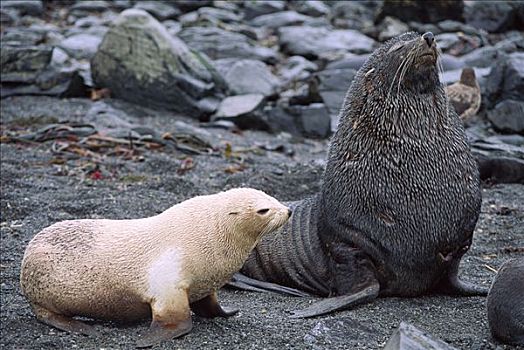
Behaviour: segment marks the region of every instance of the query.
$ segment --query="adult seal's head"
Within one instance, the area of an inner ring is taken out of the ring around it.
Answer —
[[[499,270],[493,282],[488,295],[487,302],[487,309],[489,326],[492,334],[495,338],[505,343],[524,346],[524,258],[520,258],[507,261]]]

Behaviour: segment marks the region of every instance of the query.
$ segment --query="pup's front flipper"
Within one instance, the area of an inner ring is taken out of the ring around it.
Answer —
[[[376,298],[379,294],[380,287],[378,282],[374,281],[362,290],[358,292],[351,294],[328,298],[322,300],[314,303],[310,306],[302,310],[293,311],[291,318],[305,318],[318,316],[330,313],[336,311],[350,308],[359,304],[368,302]]]
[[[35,314],[38,320],[43,323],[47,324],[56,328],[67,332],[85,334],[83,335],[95,336],[99,335],[98,331],[92,326],[66,316],[52,312],[38,305],[33,304],[32,307]]]
[[[137,348],[149,347],[161,342],[182,336],[190,332],[192,328],[192,322],[189,304],[188,294],[186,289],[177,289],[168,295],[161,296],[154,299],[151,305],[152,315],[152,322],[148,332],[144,334],[136,344]]]
[[[191,303],[190,306],[194,313],[199,316],[207,318],[220,317],[229,317],[234,315],[240,310],[236,309],[226,309],[222,308],[218,302],[216,292],[209,295],[198,301]]]

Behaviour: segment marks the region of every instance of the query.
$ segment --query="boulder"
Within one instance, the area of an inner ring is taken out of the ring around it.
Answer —
[[[465,17],[466,23],[476,28],[495,33],[507,31],[511,29],[524,30],[524,24],[521,17],[520,17],[524,10],[524,3],[516,1],[514,2],[508,1],[476,1],[472,2],[466,2],[464,17]]]
[[[309,59],[316,59],[336,52],[368,53],[372,52],[375,46],[375,41],[367,36],[355,30],[330,30],[326,28],[305,26],[291,26],[281,28],[278,32],[281,50],[290,55],[298,55],[303,56]]]
[[[514,52],[493,63],[491,72],[486,80],[483,99],[488,109],[492,108],[499,102],[508,99],[512,99],[518,101],[524,101],[524,52]]]
[[[384,1],[376,19],[379,23],[385,16],[392,16],[404,21],[408,21],[416,19],[417,22],[426,23],[435,23],[446,19],[453,20],[462,21],[463,17],[464,5],[463,1],[449,0],[442,0],[433,2],[429,5],[425,2],[410,0],[384,0]]]
[[[425,332],[410,324],[402,321],[400,325],[395,331],[386,344],[383,350],[459,350],[439,339],[437,339]]]
[[[378,38],[379,41],[383,42],[388,40],[401,34],[409,31],[409,26],[396,18],[388,16],[386,16],[382,21],[378,27],[379,31]]]
[[[2,0],[0,3],[2,9],[12,10],[16,11],[18,15],[22,16],[26,15],[35,16],[41,16],[44,12],[44,8],[43,4],[41,0]]]
[[[51,60],[52,54],[52,47],[44,45],[32,46],[34,45],[13,45],[2,43],[0,52],[1,62],[1,77],[2,83],[34,83],[35,80],[39,73],[47,67]]]
[[[338,28],[361,30],[374,27],[374,13],[375,9],[373,8],[374,4],[371,2],[347,1],[338,1],[333,4],[331,11],[331,16],[333,25]]]
[[[327,138],[331,133],[331,120],[329,111],[323,103],[314,103],[306,106],[294,106],[290,107],[291,114],[296,116],[295,120],[298,125],[299,129],[304,136],[312,138]]]
[[[247,1],[243,2],[244,8],[244,17],[246,20],[250,20],[254,18],[259,16],[273,13],[282,11],[285,9],[286,5],[285,1],[279,0],[273,0],[271,1]]]
[[[281,85],[279,80],[276,76],[272,74],[268,67],[261,61],[246,59],[245,59],[234,62],[225,72],[223,76],[231,92],[238,95],[249,94],[260,94],[264,96],[270,96],[276,93],[277,88]]]
[[[303,14],[314,17],[325,16],[330,13],[330,8],[323,1],[317,0],[300,0],[298,1],[293,1],[291,4],[296,11]]]
[[[190,27],[183,30],[178,34],[180,38],[192,48],[203,52],[213,59],[217,59],[233,57],[240,58],[250,58],[259,59],[268,62],[275,62],[277,54],[275,50],[265,47],[254,45],[252,41],[245,35],[229,31],[214,27]]]
[[[487,114],[488,118],[496,129],[502,132],[524,134],[524,101],[519,101],[508,99],[497,104],[494,109],[490,110]]]
[[[210,112],[200,101],[207,97],[222,93],[224,88],[223,81],[205,55],[188,48],[184,42],[176,37],[172,37],[159,22],[143,10],[130,9],[122,12],[104,38],[91,62],[93,79],[97,86],[109,88],[113,96],[144,105],[164,108],[202,118]]]
[[[280,28],[285,26],[300,25],[312,20],[311,17],[300,14],[295,11],[284,11],[258,16],[250,21],[251,24],[256,27],[264,27],[272,29]]]
[[[177,7],[172,6],[168,3],[159,1],[138,1],[134,6],[134,8],[146,11],[152,15],[161,22],[168,19],[175,19],[181,12]]]

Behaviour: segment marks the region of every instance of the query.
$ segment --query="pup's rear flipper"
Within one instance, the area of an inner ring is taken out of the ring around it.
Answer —
[[[70,317],[54,313],[38,305],[33,304],[32,307],[37,319],[41,322],[49,325],[61,330],[72,333],[78,333],[91,336],[95,336],[99,335],[98,331],[92,326],[80,321],[74,319]]]
[[[302,310],[293,311],[292,318],[305,318],[319,316],[332,312],[345,309],[364,303],[368,302],[378,297],[380,288],[379,283],[375,281],[360,291],[352,294],[351,294],[328,298],[322,300],[314,303],[310,306]]]
[[[307,293],[293,288],[291,288],[272,283],[257,280],[246,276],[240,273],[235,273],[232,278],[228,285],[229,286],[242,290],[252,291],[259,292],[271,292],[275,293],[302,297],[311,295]]]
[[[220,317],[229,317],[234,315],[240,310],[236,309],[226,309],[222,308],[218,302],[216,292],[211,294],[198,301],[191,303],[190,306],[193,312],[197,315],[201,317],[209,318]]]

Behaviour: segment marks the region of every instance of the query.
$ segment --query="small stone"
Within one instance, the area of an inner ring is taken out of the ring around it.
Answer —
[[[265,96],[269,96],[274,94],[280,85],[278,78],[272,74],[268,67],[262,61],[244,59],[236,62],[228,69],[224,76],[224,78],[230,90],[235,94],[261,94]]]
[[[216,113],[212,118],[212,121],[223,119],[233,121],[240,129],[253,129],[270,130],[270,126],[265,116],[261,113],[265,100],[264,96],[260,94],[247,94],[228,97],[221,102]]]
[[[73,14],[85,12],[103,12],[108,10],[110,5],[107,1],[101,0],[87,0],[83,1],[77,1],[74,5],[70,7],[69,12]]]
[[[318,71],[318,65],[312,62],[301,56],[292,56],[287,59],[285,64],[281,67],[279,71],[279,75],[283,78],[285,83],[289,82],[294,81],[304,80],[310,77],[312,72]]]
[[[513,100],[504,100],[496,105],[493,110],[487,111],[488,118],[492,123],[496,129],[502,132],[524,134],[524,102]]]
[[[65,51],[71,56],[77,59],[89,59],[93,57],[96,53],[100,44],[102,41],[101,37],[89,34],[76,34],[68,37],[59,44],[58,46]]]
[[[386,16],[380,24],[379,26],[380,32],[378,36],[378,40],[382,42],[386,41],[401,34],[409,31],[409,27],[401,21],[393,17]]]

